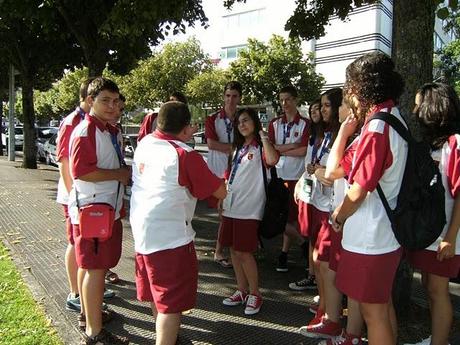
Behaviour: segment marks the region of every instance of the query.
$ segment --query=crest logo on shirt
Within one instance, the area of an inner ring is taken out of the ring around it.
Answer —
[[[141,175],[144,171],[144,167],[145,169],[144,163],[140,163],[139,166],[139,172]]]
[[[252,160],[253,158],[253,153],[249,153],[248,156],[248,160]]]

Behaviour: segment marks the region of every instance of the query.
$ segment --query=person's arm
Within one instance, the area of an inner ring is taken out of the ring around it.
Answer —
[[[271,166],[275,166],[279,159],[279,153],[269,139],[268,135],[262,129],[259,133],[260,136],[262,141],[264,155],[265,157],[265,161],[266,165]]]
[[[363,188],[356,182],[350,187],[343,201],[334,211],[332,215],[332,226],[335,231],[341,231],[344,223],[346,219],[353,215],[363,202],[367,195],[368,191]]]
[[[213,139],[209,138],[207,140],[207,144],[209,149],[225,153],[225,154],[229,154],[231,151],[231,144],[229,143],[223,143]]]
[[[440,261],[451,258],[455,255],[456,246],[456,242],[460,226],[460,192],[455,199],[452,211],[452,215],[449,224],[448,229],[437,250],[437,259]]]
[[[357,125],[358,121],[353,115],[349,115],[342,124],[338,133],[338,135],[334,142],[329,155],[326,166],[325,177],[329,179],[337,179],[345,176],[344,169],[340,167],[340,163],[343,157],[348,139],[356,130]]]
[[[94,182],[109,181],[113,180],[118,181],[124,185],[127,185],[131,177],[131,170],[128,166],[116,169],[104,169],[98,168],[93,171],[81,176],[75,177],[83,181],[90,182]]]
[[[295,148],[287,151],[282,152],[281,155],[293,157],[302,157],[306,155],[307,150],[307,146],[299,146]],[[299,142],[298,145],[300,145]]]
[[[333,180],[325,177],[325,168],[320,166],[318,166],[318,167],[315,171],[315,176],[320,183],[327,187],[332,187],[333,185]]]
[[[288,144],[284,144],[274,145],[275,149],[281,153],[287,152],[288,151],[296,149],[302,145],[299,143],[290,143]]]
[[[215,191],[211,194],[216,198],[220,200],[224,199],[226,197],[227,193],[227,191],[225,181],[222,181],[222,182],[216,191]]]
[[[70,172],[69,161],[68,157],[62,157],[58,163],[60,175],[61,176],[68,194],[71,190],[72,189],[73,181]]]

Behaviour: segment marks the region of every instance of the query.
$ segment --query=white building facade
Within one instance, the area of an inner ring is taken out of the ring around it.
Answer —
[[[349,15],[349,19],[344,22],[337,17],[332,17],[330,23],[326,28],[326,35],[318,40],[313,40],[303,43],[303,49],[306,54],[313,52],[315,57],[316,71],[324,76],[326,82],[323,89],[342,86],[345,78],[345,67],[358,57],[368,52],[381,51],[391,56],[393,0],[383,0],[376,4],[363,6],[352,11]],[[296,5],[294,0],[251,0],[244,3],[235,3],[231,10],[225,9],[220,1],[210,0],[204,0],[203,5],[205,12],[209,19],[209,28],[205,30],[201,28],[188,31],[188,35],[195,35],[202,44],[203,48],[220,67],[225,68],[238,57],[239,52],[246,47],[248,38],[253,38],[267,42],[274,33],[287,38],[289,33],[284,30],[285,24],[294,11]],[[452,33],[444,33],[441,20],[436,19],[434,38],[434,47],[435,51],[453,39]]]

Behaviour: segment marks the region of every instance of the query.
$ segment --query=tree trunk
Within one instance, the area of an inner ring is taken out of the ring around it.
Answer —
[[[2,132],[3,134],[3,102],[0,97],[0,136]],[[3,156],[3,144],[1,140],[0,141],[0,156]]]
[[[88,69],[88,77],[97,77],[102,76],[103,71],[107,60],[102,50],[100,48],[97,52],[97,46],[93,51],[89,52],[85,52],[85,56],[87,61]],[[98,53],[99,50],[99,55]]]
[[[397,69],[402,75],[405,81],[405,91],[400,100],[400,108],[403,116],[407,120],[413,135],[420,140],[419,127],[412,116],[412,111],[416,92],[424,83],[432,81],[433,65],[433,38],[436,6],[434,1],[428,0],[419,1],[393,0],[393,23],[392,56]],[[398,268],[393,287],[393,302],[398,316],[407,317],[410,309],[413,271],[404,258]]]
[[[23,116],[23,130],[24,134],[23,153],[23,160],[22,167],[30,169],[37,169],[37,150],[36,145],[35,116],[33,102],[33,84],[31,80],[25,75],[21,74],[22,82],[22,94]]]
[[[395,62],[397,70],[401,73],[404,78],[406,85],[406,89],[400,100],[400,107],[402,114],[409,123],[414,136],[419,138],[419,132],[418,127],[411,115],[414,104],[414,100],[416,92],[424,83],[431,82],[433,77],[433,38],[436,6],[435,1],[429,0],[414,1],[400,0],[393,0],[393,23],[392,56]]]

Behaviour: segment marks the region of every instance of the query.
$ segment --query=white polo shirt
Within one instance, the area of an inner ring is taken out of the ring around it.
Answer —
[[[268,130],[268,134],[271,142],[275,145],[298,143],[302,146],[308,147],[309,129],[309,120],[303,117],[302,118],[298,112],[293,121],[289,123],[287,121],[286,115],[283,115],[274,119],[269,123]],[[302,175],[304,171],[304,156],[300,157],[281,156],[276,166],[277,170],[277,176],[287,181],[297,181]]]
[[[266,168],[260,153],[260,148],[255,140],[251,144],[234,153],[232,168],[228,176],[228,182],[227,184],[229,192],[226,198],[231,198],[231,208],[223,210],[223,215],[227,217],[239,219],[253,219],[262,220],[266,198],[263,175],[263,170],[261,170]],[[270,174],[266,169],[267,178],[269,178]],[[237,162],[239,162],[236,169],[235,168]]]
[[[355,182],[369,192],[356,212],[347,219],[344,225],[342,245],[345,250],[356,253],[374,255],[387,253],[397,250],[400,246],[393,233],[390,222],[376,189],[378,183],[380,184],[391,208],[395,208],[401,184],[407,158],[408,146],[405,140],[391,127],[382,120],[373,120],[364,124],[359,136],[349,178],[350,186]],[[402,118],[397,108],[384,108],[402,121]]]
[[[191,225],[197,198],[204,199],[210,196],[218,189],[223,181],[211,173],[201,155],[175,137],[156,130],[153,134],[148,135],[141,140],[135,152],[133,164],[133,185],[131,191],[130,221],[134,239],[136,252],[145,255],[163,250],[176,248],[189,243],[194,239],[195,233]]]
[[[426,249],[433,251],[437,251],[440,243],[446,234],[451,220],[454,202],[460,191],[460,134],[456,134],[449,137],[440,150],[433,152],[432,156],[434,160],[439,161],[439,168],[442,178],[442,182],[445,189],[446,224],[439,238],[431,245]],[[460,256],[460,230],[457,235],[455,254]]]
[[[205,124],[205,135],[207,139],[211,139],[223,143],[233,143],[233,121],[226,116],[224,109],[221,110],[207,117]],[[228,155],[222,152],[210,149],[208,150],[207,163],[209,168],[217,177],[223,178],[228,165]]]
[[[82,108],[77,107],[73,112],[66,116],[60,125],[57,138],[56,154],[56,158],[58,162],[63,158],[69,158],[69,152],[70,138],[73,131],[78,124],[84,119],[86,114]],[[61,204],[66,205],[68,204],[69,196],[62,177],[59,177],[58,188],[56,201]]]
[[[319,164],[326,167],[327,160],[330,150],[330,138],[331,134],[324,137],[319,146],[311,145],[309,144],[305,158],[305,170],[302,176],[302,186],[306,183],[305,180],[309,177],[312,181],[312,188],[310,197],[306,192],[305,189],[301,187],[299,194],[299,199],[314,206],[314,207],[323,212],[329,212],[331,208],[332,192],[332,187],[328,187],[321,184],[314,174],[309,176],[308,172],[306,170],[306,166],[310,164]]]
[[[105,125],[94,116],[86,115],[85,119],[76,127],[72,133],[70,141],[70,168],[73,181],[73,187],[69,196],[69,213],[72,224],[79,224],[78,213],[78,209],[76,199],[76,188],[78,191],[78,198],[80,206],[92,203],[102,202],[111,204],[116,210],[115,219],[120,218],[120,213],[123,203],[124,186],[115,180],[95,182],[89,182],[80,180],[79,178],[98,169],[116,169],[120,168],[120,161],[111,136],[114,136],[120,148],[122,144],[119,140],[118,129],[110,124]]]

